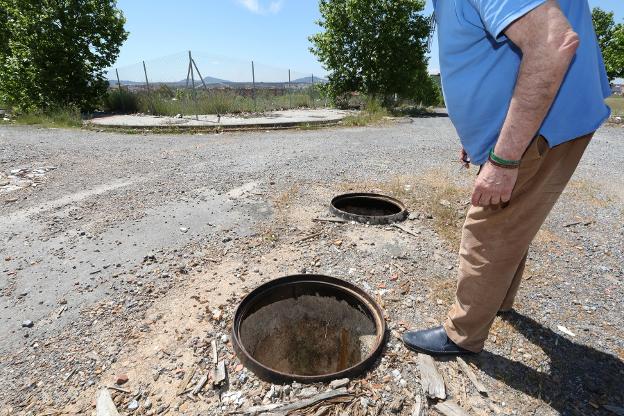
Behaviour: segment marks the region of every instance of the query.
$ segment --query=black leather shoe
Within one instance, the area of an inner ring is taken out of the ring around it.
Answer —
[[[411,350],[418,352],[436,356],[464,355],[475,354],[474,352],[465,349],[457,345],[449,339],[443,327],[441,326],[435,328],[417,331],[408,331],[403,334],[403,343]]]

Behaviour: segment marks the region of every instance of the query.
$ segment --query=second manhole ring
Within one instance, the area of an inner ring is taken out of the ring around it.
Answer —
[[[370,193],[350,193],[337,196],[332,199],[330,206],[330,212],[334,215],[347,220],[373,224],[388,224],[405,220],[408,216],[408,212],[404,204],[400,201],[396,199],[385,195]]]
[[[259,287],[243,299],[235,314],[232,340],[235,351],[243,364],[261,378],[275,383],[297,381],[307,383],[318,382],[347,377],[354,377],[367,370],[375,361],[383,349],[386,328],[382,310],[369,295],[356,286],[339,279],[318,275],[296,275],[276,279]]]

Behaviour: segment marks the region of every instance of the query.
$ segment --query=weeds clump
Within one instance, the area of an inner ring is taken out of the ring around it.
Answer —
[[[280,94],[272,90],[256,90],[255,93],[251,90],[220,89],[198,90],[194,92],[188,89],[180,89],[174,90],[164,85],[155,90],[149,91],[142,90],[132,91],[125,89],[109,91],[104,101],[104,111],[120,113],[142,113],[163,116],[190,115],[255,113],[293,108],[311,108],[321,104],[321,97],[316,94],[312,87],[284,94]]]
[[[364,126],[372,124],[377,124],[384,120],[384,118],[389,116],[388,111],[381,105],[379,101],[372,99],[367,101],[364,109],[357,114],[348,116],[343,119],[342,125],[351,127],[358,126]]]
[[[614,116],[624,116],[624,97],[622,96],[613,96],[611,97],[606,99],[607,104],[611,107],[613,115]]]
[[[77,128],[83,126],[83,120],[80,112],[78,108],[73,106],[69,106],[65,107],[61,107],[53,108],[41,111],[21,113],[16,114],[12,119],[13,122],[20,125],[35,125],[45,127],[70,128]]]

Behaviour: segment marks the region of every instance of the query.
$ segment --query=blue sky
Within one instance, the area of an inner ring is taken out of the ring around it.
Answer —
[[[212,73],[209,63],[218,61],[213,56],[236,58],[236,66],[246,67],[248,61],[252,59],[276,68],[290,68],[304,74],[321,74],[325,72],[308,49],[309,45],[308,37],[320,30],[314,23],[319,17],[318,0],[179,0],[175,2],[164,0],[118,0],[118,5],[123,11],[127,19],[126,27],[130,33],[115,66],[122,68],[135,64],[143,60],[150,62],[150,71],[164,69],[169,63],[183,68],[177,78],[182,79],[186,77],[183,51],[191,50],[206,63],[200,65],[200,59],[196,58],[200,67],[209,67],[201,72],[205,76],[219,76]],[[624,20],[624,0],[589,0],[590,5],[615,11],[618,21]],[[437,46],[433,46],[430,71],[437,71]],[[126,72],[139,72],[139,67],[135,65]],[[429,0],[425,13],[431,13],[431,4]]]

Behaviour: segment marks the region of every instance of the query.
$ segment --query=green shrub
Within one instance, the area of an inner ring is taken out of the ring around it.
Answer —
[[[138,94],[129,91],[125,89],[116,89],[114,90],[109,90],[104,98],[104,102],[103,103],[105,111],[121,113],[135,113],[139,111],[139,98]]]

